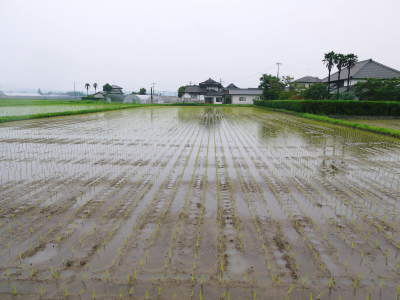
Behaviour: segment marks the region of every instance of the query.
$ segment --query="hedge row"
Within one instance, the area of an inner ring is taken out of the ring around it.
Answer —
[[[394,116],[400,116],[400,102],[386,101],[349,101],[327,100],[276,100],[270,101],[264,100],[254,101],[255,105],[279,109],[284,109],[304,113],[332,115],[349,115]]]

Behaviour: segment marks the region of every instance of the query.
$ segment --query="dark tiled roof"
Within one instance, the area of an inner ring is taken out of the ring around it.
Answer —
[[[227,89],[238,89],[238,87],[234,84],[233,83],[229,84],[226,88]]]
[[[206,85],[210,86],[209,85],[213,86],[212,85],[216,86],[220,86],[222,85],[218,82],[210,78],[209,79],[199,84],[201,86]]]
[[[317,77],[307,76],[300,78],[294,81],[294,83],[318,83],[322,81],[322,80]]]
[[[208,90],[205,94],[205,96],[223,96],[224,94],[224,92],[222,91],[219,92],[210,90],[209,92]]]
[[[394,69],[369,59],[370,60],[359,61],[350,71],[350,77],[354,79],[363,79],[374,78],[383,79],[400,78],[400,71]],[[348,69],[342,69],[340,77],[340,80],[345,80],[348,76]],[[338,72],[331,75],[331,81],[338,81]],[[328,82],[328,77],[323,79],[323,82]]]

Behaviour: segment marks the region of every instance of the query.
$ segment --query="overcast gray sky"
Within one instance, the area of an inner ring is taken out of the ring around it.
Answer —
[[[0,0],[0,89],[35,88],[62,90],[72,90],[74,80],[81,91],[85,82],[103,84],[107,82],[119,84],[126,90],[133,90],[143,86],[148,88],[153,81],[157,84],[155,89],[175,91],[179,85],[202,81],[210,77],[223,80],[224,84],[232,82],[241,87],[255,87],[262,72],[276,74],[276,62],[283,62],[281,74],[297,77],[305,75],[324,76],[326,72],[321,62],[323,54],[330,50],[346,53],[355,52],[361,60],[371,58],[400,70],[400,0],[394,0],[239,0],[33,0]]]

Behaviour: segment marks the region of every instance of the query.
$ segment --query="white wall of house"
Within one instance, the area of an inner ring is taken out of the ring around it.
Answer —
[[[233,104],[253,104],[254,100],[260,97],[257,95],[231,95],[232,103]]]

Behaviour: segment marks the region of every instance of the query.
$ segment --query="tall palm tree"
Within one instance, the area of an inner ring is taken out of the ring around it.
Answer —
[[[93,87],[95,90],[95,94],[97,90],[97,85],[98,87],[97,83],[93,83]]]
[[[328,92],[330,92],[331,71],[334,65],[334,60],[336,53],[332,51],[330,52],[326,53],[325,52],[323,61],[328,70]]]
[[[351,91],[350,90],[350,72],[353,67],[357,64],[358,60],[358,56],[352,53],[350,54],[345,55],[345,58],[344,67],[347,68],[348,73],[347,76],[347,92]]]
[[[90,85],[91,84],[87,83],[86,82],[85,87],[87,91],[87,97],[88,95],[88,91],[90,87]]]
[[[334,60],[334,62],[338,70],[338,76],[336,88],[337,88],[337,99],[339,99],[339,92],[340,86],[341,72],[345,62],[345,55],[341,54],[336,54]]]

